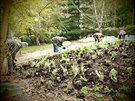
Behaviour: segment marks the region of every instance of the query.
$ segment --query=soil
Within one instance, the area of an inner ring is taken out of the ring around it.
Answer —
[[[126,41],[126,44],[123,45],[122,42],[114,42],[114,44],[107,43],[106,46],[100,44],[93,48],[89,47],[81,47],[81,48],[60,54],[56,54],[50,57],[45,56],[39,59],[36,59],[31,62],[17,66],[14,70],[14,75],[1,78],[1,82],[14,82],[23,87],[23,90],[21,94],[22,95],[14,96],[14,101],[18,98],[21,101],[26,101],[30,99],[34,101],[135,101],[134,91],[135,75],[134,76],[135,70],[135,43],[133,42]],[[3,99],[11,99],[8,101],[13,101],[11,95],[10,98],[4,96]]]

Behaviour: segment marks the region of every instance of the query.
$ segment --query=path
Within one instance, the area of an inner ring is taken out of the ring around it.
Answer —
[[[53,51],[51,47],[50,49],[42,50],[29,53],[24,54],[20,56],[15,57],[17,58],[17,65],[27,63],[25,62],[31,61],[35,59],[40,58],[42,56],[49,55],[53,55]],[[71,45],[67,48],[70,50],[76,49],[82,46],[88,46],[92,44],[95,44],[94,39],[91,37],[87,37],[89,38],[82,39],[80,40],[84,42],[79,42],[79,41],[73,44],[71,42]],[[112,36],[108,36],[104,38],[103,41],[108,41],[106,42],[113,41],[119,40],[118,39]],[[135,38],[135,36],[126,36],[126,40],[134,40]]]

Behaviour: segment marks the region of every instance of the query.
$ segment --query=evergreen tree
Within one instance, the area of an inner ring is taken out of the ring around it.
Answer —
[[[64,13],[61,19],[62,25],[63,23],[62,30],[63,28],[62,32],[62,36],[63,35],[66,37],[70,40],[72,40],[79,39],[80,33],[80,15],[81,13],[79,9],[80,9],[80,0],[68,0],[66,4],[64,5],[63,6],[63,13]]]

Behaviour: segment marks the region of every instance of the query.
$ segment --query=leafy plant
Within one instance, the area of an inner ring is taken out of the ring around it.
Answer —
[[[63,53],[62,56],[62,57],[61,61],[65,61],[66,64],[69,64],[70,62],[70,60],[67,53]]]
[[[103,87],[101,86],[95,85],[93,89],[96,93],[97,92],[101,91]]]
[[[69,91],[73,89],[73,85],[72,81],[68,81],[67,86],[67,91]]]
[[[123,85],[121,88],[124,94],[128,94],[132,91],[131,90],[130,86]]]
[[[104,92],[110,94],[112,91],[113,93],[113,88],[105,87],[104,90]]]
[[[132,75],[132,70],[133,72],[132,67],[128,67],[127,69],[128,75],[129,76],[131,77]]]
[[[80,79],[84,81],[87,81],[86,77],[80,76]]]
[[[36,65],[37,63],[33,61],[31,63],[31,67],[37,66]]]
[[[103,81],[104,77],[104,74],[101,72],[97,70],[95,70],[96,75],[98,76],[100,81]]]
[[[114,68],[112,69],[111,70],[109,74],[109,77],[115,82],[117,82],[117,76],[116,75],[118,74],[118,70],[117,72]]]
[[[72,70],[74,74],[74,79],[80,72],[80,71],[78,67],[76,66],[78,65],[73,64],[72,66]]]
[[[133,63],[135,63],[135,57],[127,59]]]
[[[123,101],[125,99],[126,95],[122,93],[117,93],[116,96],[118,99]]]
[[[83,76],[84,74],[87,69],[86,70],[84,64],[81,64],[81,72]]]
[[[117,55],[115,51],[113,51],[109,54],[111,54],[111,59],[114,60],[115,59]]]
[[[112,62],[108,59],[106,59],[103,61],[107,64],[110,64]]]
[[[37,62],[36,63],[35,67],[39,67],[43,65],[43,67],[46,60],[46,58],[42,57],[44,58],[42,58]]]
[[[108,45],[106,42],[100,42],[102,43],[98,43],[98,47],[102,48],[107,49]]]
[[[51,66],[55,67],[55,61],[53,60],[50,61]]]
[[[55,76],[60,69],[59,68],[55,68],[52,72],[53,75]]]
[[[102,52],[97,52],[98,56],[103,56],[105,54]]]
[[[121,54],[122,56],[127,57],[127,53],[123,51]]]
[[[81,93],[85,95],[85,96],[88,95],[89,89],[89,88],[85,86],[81,88]]]
[[[45,61],[47,62],[44,63],[45,68],[48,68],[48,71],[51,72],[51,63],[49,59]]]
[[[65,77],[66,76],[68,75],[68,71],[66,67],[65,69],[61,64],[60,66],[63,71]]]

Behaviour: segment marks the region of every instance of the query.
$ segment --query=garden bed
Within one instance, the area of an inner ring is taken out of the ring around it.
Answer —
[[[26,94],[35,98],[39,101],[44,99],[44,101],[115,101],[119,100],[130,101],[125,99],[133,99],[133,91],[134,80],[135,76],[133,75],[135,72],[135,67],[134,69],[135,63],[135,42],[131,41],[126,41],[124,45],[122,41],[116,41],[118,42],[106,43],[100,43],[95,46],[96,45],[92,45],[89,47],[82,47],[76,50],[74,50],[60,54],[57,54],[53,56],[45,57],[40,58],[42,59],[37,59],[33,61],[16,68],[15,70],[16,74],[20,78],[25,82],[24,90],[24,94]]]

